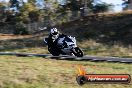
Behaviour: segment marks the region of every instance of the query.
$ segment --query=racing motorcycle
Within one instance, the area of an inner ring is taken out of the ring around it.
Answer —
[[[75,37],[69,36],[65,37],[62,37],[55,40],[54,42],[56,42],[56,47],[58,48],[55,48],[48,46],[48,51],[54,56],[64,55],[68,55],[80,57],[83,57],[83,51],[78,47],[77,46]],[[49,38],[46,38],[45,37],[44,41],[47,45],[48,39]]]

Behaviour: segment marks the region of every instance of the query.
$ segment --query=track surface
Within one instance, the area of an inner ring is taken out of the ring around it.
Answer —
[[[38,54],[26,53],[22,53],[8,52],[0,52],[0,55],[14,55],[24,57],[34,56],[48,58],[56,59],[69,60],[73,60],[84,61],[88,61],[99,62],[100,61],[113,62],[128,63],[132,63],[132,58],[125,58],[111,57],[103,57],[89,56],[87,55],[83,57],[78,57],[65,55],[57,56],[53,56],[50,54]]]

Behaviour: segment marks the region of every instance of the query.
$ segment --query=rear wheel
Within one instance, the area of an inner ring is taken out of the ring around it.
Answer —
[[[77,47],[72,50],[72,51],[75,56],[79,57],[83,57],[83,53],[81,49],[78,47]]]

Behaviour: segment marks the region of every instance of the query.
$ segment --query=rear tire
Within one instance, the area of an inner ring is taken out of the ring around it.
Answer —
[[[75,56],[79,57],[83,57],[83,53],[81,49],[79,47],[75,47],[77,48],[73,48],[75,49],[72,51]]]

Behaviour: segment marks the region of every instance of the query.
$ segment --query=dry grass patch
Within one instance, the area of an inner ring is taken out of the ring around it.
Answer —
[[[79,65],[83,65],[88,73],[105,74],[111,74],[109,73],[116,74],[128,74],[132,75],[132,65],[130,64],[111,63],[101,62],[100,63],[81,61],[69,61],[61,60],[47,59],[35,57],[24,57],[6,56],[0,56],[0,88],[80,88],[80,86],[77,84],[75,78],[76,78],[77,70],[77,66]],[[89,84],[81,87],[82,88],[90,88],[88,87],[95,88],[131,88],[132,85],[130,83],[129,85],[125,84]]]
[[[90,55],[105,56],[121,57],[132,57],[132,46],[130,45],[129,45],[126,47],[124,47],[124,46],[120,44],[108,45],[100,43],[95,42],[97,41],[91,40],[86,40],[81,42],[78,44],[78,45],[84,49],[85,54]]]
[[[26,35],[22,36],[24,35],[19,35],[7,34],[0,34],[0,40],[13,39],[18,39],[29,38],[33,36],[31,35]]]

